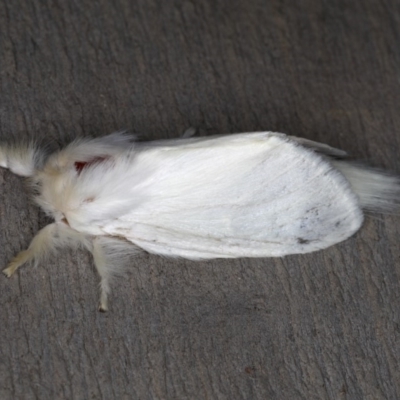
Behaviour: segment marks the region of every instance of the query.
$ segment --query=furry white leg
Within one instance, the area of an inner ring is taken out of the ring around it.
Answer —
[[[108,310],[108,295],[111,290],[110,284],[112,283],[113,279],[119,276],[124,276],[125,272],[130,264],[131,256],[138,254],[141,250],[129,242],[118,238],[105,236],[94,237],[90,246],[86,246],[91,252],[93,256],[95,266],[101,278],[100,287],[100,301],[99,310],[104,312]]]
[[[40,259],[47,255],[52,248],[53,236],[55,232],[56,226],[56,222],[48,225],[39,231],[33,239],[27,249],[21,252],[8,264],[7,268],[2,271],[7,277],[11,277],[19,267],[28,262],[34,260],[36,264]]]
[[[32,143],[24,145],[0,145],[0,167],[10,169],[14,173],[18,175],[28,177],[33,175],[37,167],[41,164],[43,159],[43,155],[41,151]]]
[[[106,255],[100,243],[99,239],[95,238],[93,241],[92,253],[95,266],[99,274],[101,279],[100,286],[100,298],[99,311],[104,312],[108,311],[108,295],[110,292],[110,280],[111,276],[110,269],[107,265],[107,260]]]

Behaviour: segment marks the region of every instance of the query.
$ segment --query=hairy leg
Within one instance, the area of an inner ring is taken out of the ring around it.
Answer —
[[[3,272],[7,277],[11,277],[19,267],[28,262],[33,261],[36,263],[43,258],[50,252],[53,247],[53,238],[56,228],[56,222],[48,225],[39,231],[33,239],[27,249],[18,253]]]
[[[92,253],[95,266],[101,278],[100,287],[100,300],[99,311],[104,312],[108,310],[108,296],[111,290],[111,284],[116,277],[120,276],[124,276],[126,271],[130,265],[131,257],[142,251],[130,242],[122,239],[109,236],[99,236],[94,238],[93,239],[91,248],[87,247]]]
[[[104,312],[108,310],[108,295],[110,292],[111,268],[108,265],[106,255],[103,249],[99,240],[95,238],[93,241],[92,253],[95,266],[99,274],[101,279],[100,286],[100,298],[99,311]]]

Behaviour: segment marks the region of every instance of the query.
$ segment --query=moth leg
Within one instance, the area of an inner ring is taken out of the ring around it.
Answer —
[[[94,239],[93,242],[92,253],[95,267],[101,279],[100,284],[100,298],[99,311],[104,312],[108,311],[108,295],[110,292],[111,268],[108,265],[106,256],[104,251],[98,239]]]
[[[28,250],[24,250],[17,254],[14,258],[2,272],[9,278],[15,273],[18,268],[33,258],[30,251]]]
[[[33,239],[27,249],[17,254],[14,258],[2,272],[8,277],[11,277],[19,267],[28,262],[33,260],[37,261],[48,253],[52,246],[52,240],[56,224],[54,223],[48,225],[39,231]]]

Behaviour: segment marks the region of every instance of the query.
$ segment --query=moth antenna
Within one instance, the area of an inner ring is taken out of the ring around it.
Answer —
[[[316,142],[308,139],[296,137],[291,135],[290,138],[301,145],[310,149],[318,153],[328,156],[332,158],[339,158],[337,159],[345,158],[348,156],[346,152],[340,149],[335,148],[323,143]]]
[[[17,145],[0,145],[0,167],[6,168],[8,169],[17,175],[27,177],[34,175],[35,171],[43,163],[44,155],[33,142]]]

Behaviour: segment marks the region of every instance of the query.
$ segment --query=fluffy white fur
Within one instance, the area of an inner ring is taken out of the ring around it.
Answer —
[[[64,149],[46,157],[34,146],[0,147],[0,165],[19,175],[30,177],[35,187],[37,203],[56,221],[40,231],[26,250],[18,254],[3,272],[10,277],[19,266],[31,260],[37,262],[53,250],[66,245],[81,245],[91,252],[101,280],[100,310],[106,310],[111,279],[122,272],[125,258],[141,249],[157,254],[194,259],[245,257],[266,257],[305,253],[325,248],[346,239],[359,229],[363,220],[362,207],[379,211],[391,209],[398,203],[400,185],[398,178],[336,158],[345,156],[344,152],[319,143],[271,132],[250,133],[202,138],[190,138],[194,133],[190,129],[183,139],[148,142],[134,142],[134,137],[120,133],[97,139],[79,139]]]
[[[15,174],[26,177],[32,176],[35,172],[36,168],[40,167],[43,161],[43,154],[32,142],[27,144],[11,145],[2,145],[0,148],[0,167],[9,169]]]

